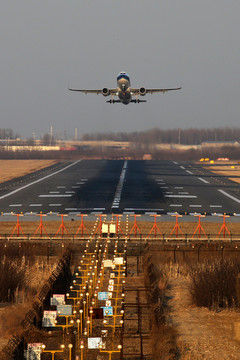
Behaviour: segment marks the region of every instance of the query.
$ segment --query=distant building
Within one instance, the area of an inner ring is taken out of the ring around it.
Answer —
[[[60,150],[60,146],[42,146],[38,145],[34,146],[20,145],[3,145],[5,146],[0,146],[0,150],[5,151],[19,152],[34,151],[58,151]]]
[[[240,146],[240,143],[237,141],[205,141],[201,143],[202,147],[218,147],[231,146],[236,147]]]
[[[152,155],[150,154],[144,154],[143,156],[143,160],[152,160]]]

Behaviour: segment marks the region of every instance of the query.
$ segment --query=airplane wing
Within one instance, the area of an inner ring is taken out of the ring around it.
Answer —
[[[84,94],[92,93],[99,94],[103,94],[105,89],[107,92],[109,93],[104,96],[109,95],[116,95],[118,91],[118,89],[106,89],[108,88],[104,89],[92,90],[79,89],[75,89],[69,88],[68,90],[72,91],[81,92],[86,93]]]
[[[152,93],[150,94],[157,92],[161,92],[163,93],[169,91],[175,90],[179,90],[182,88],[180,87],[176,88],[172,88],[160,89],[146,89],[146,93]]]
[[[131,88],[131,90],[132,94],[136,95],[140,95],[141,93],[141,89],[142,89],[144,94],[148,93],[152,94],[154,93],[161,92],[163,93],[168,91],[179,90],[182,88],[180,87],[176,88],[169,88],[153,89],[144,89],[146,88],[135,89]]]

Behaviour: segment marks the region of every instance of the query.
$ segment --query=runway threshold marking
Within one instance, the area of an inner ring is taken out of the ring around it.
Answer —
[[[72,194],[43,194],[38,196],[40,198],[55,198],[72,197]]]
[[[43,177],[30,183],[12,191],[4,195],[0,196],[0,200],[1,200],[14,194],[31,186],[40,182],[57,174],[64,171],[69,168],[73,166],[83,160],[78,160],[73,163],[53,173]]]
[[[164,211],[164,209],[160,209],[144,208],[124,208],[125,211]]]
[[[240,200],[237,198],[229,194],[225,191],[221,189],[218,189],[218,191],[229,198],[238,203],[240,203]]]
[[[197,196],[195,195],[165,195],[165,197],[172,198],[197,198]]]

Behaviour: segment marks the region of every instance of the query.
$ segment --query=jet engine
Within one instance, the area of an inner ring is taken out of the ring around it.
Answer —
[[[103,96],[108,96],[110,93],[108,88],[103,88],[102,93]]]
[[[139,89],[139,92],[141,96],[145,96],[146,94],[146,88],[142,87]]]

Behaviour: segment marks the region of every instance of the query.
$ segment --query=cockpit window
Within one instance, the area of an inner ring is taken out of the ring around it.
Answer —
[[[117,80],[124,78],[124,79],[129,80],[129,75],[128,74],[124,72],[120,72],[117,78]]]

